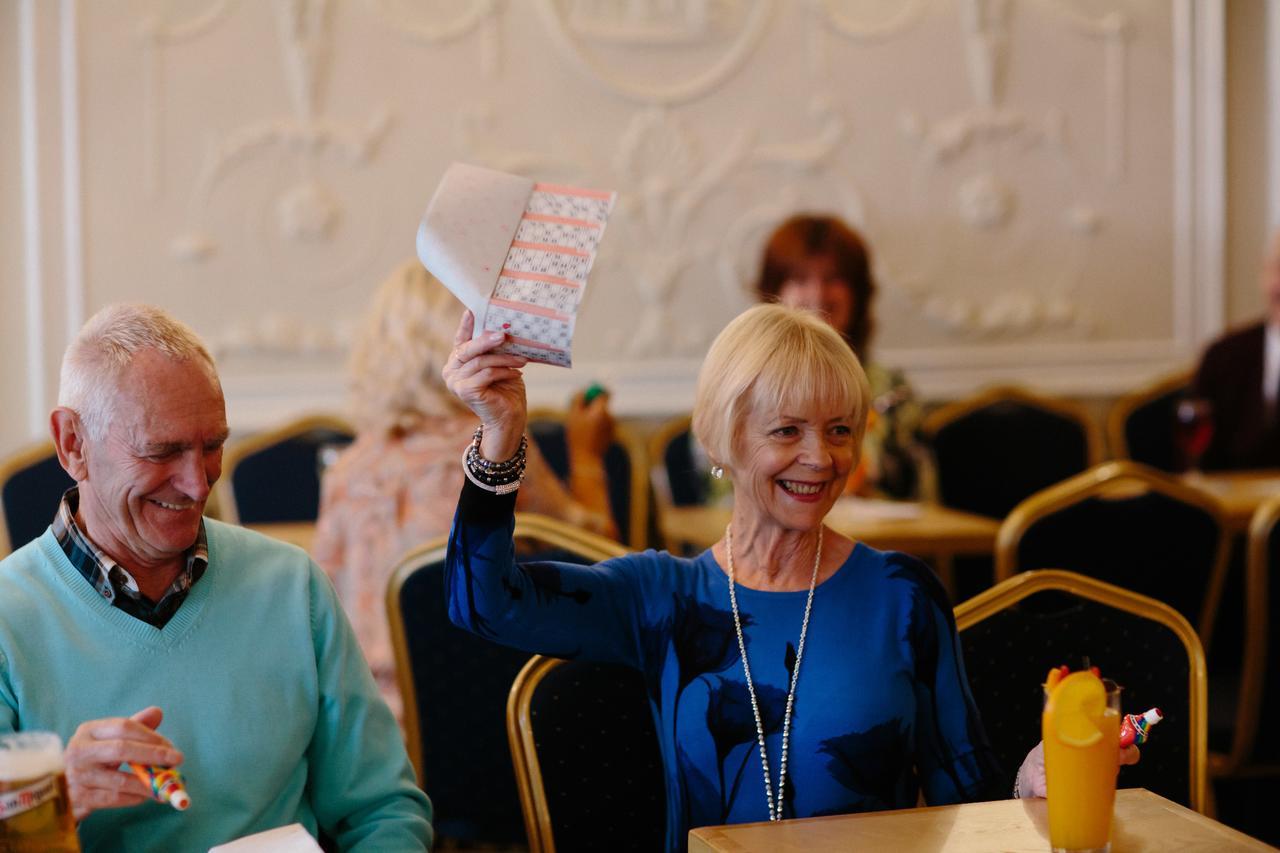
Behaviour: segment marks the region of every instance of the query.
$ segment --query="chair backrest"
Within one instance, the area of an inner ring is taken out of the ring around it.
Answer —
[[[508,735],[515,764],[531,853],[574,853],[601,849],[602,844],[615,851],[647,851],[661,849],[665,841],[666,817],[665,780],[658,738],[643,677],[639,671],[619,665],[536,656],[527,664],[512,687],[507,712]]]
[[[1137,713],[1158,706],[1165,716],[1138,764],[1121,770],[1120,787],[1142,787],[1201,812],[1206,808],[1207,692],[1204,652],[1194,630],[1180,614],[1160,602],[1072,572],[1049,570],[1019,574],[959,605],[955,610],[971,691],[1000,762],[1012,775],[1030,748],[1041,739],[1042,683],[1051,666],[1066,664],[1079,669],[1084,657],[1122,687],[1123,713]]]
[[[1084,408],[1064,400],[1039,395],[1018,387],[1004,386],[986,390],[970,398],[941,407],[927,416],[921,429],[933,453],[939,499],[944,505],[994,518],[1003,518],[1017,503],[1028,496],[1085,469],[1101,460],[1101,436]]]
[[[1280,658],[1280,633],[1271,622],[1272,617],[1280,618],[1280,495],[1270,499],[1256,510],[1250,523],[1245,584],[1245,643],[1240,695],[1232,750],[1221,772],[1229,773],[1242,768],[1265,768],[1271,773],[1280,772],[1280,733],[1276,732],[1275,722],[1280,716],[1280,680],[1275,674]]]
[[[318,515],[321,473],[327,462],[325,455],[349,444],[356,434],[352,425],[343,419],[332,415],[313,415],[300,418],[277,428],[259,433],[228,445],[223,460],[223,475],[216,488],[219,513],[227,523],[249,524],[282,522],[314,521]]]
[[[623,424],[615,425],[615,437],[605,455],[604,464],[611,511],[621,541],[636,549],[647,548],[649,498],[643,447]],[[555,474],[567,482],[569,475],[569,456],[564,424],[567,413],[559,410],[535,409],[529,413],[528,431]]]
[[[386,604],[399,688],[402,696],[407,747],[420,784],[433,800],[437,836],[467,843],[513,844],[525,841],[525,827],[505,732],[505,710],[511,685],[531,655],[483,639],[453,625],[448,619],[443,586],[447,538],[440,538],[410,552],[401,560],[388,583]],[[516,515],[515,538],[523,555],[588,565],[626,552],[619,544],[549,518],[521,513]]]
[[[63,493],[75,483],[59,463],[54,446],[51,442],[44,442],[21,450],[0,462],[0,558],[41,535],[53,520]]]
[[[1011,512],[996,537],[996,580],[1004,580],[1019,571],[1052,567],[1081,573],[1169,604],[1197,627],[1203,645],[1209,646],[1226,578],[1230,539],[1219,504],[1213,496],[1162,473],[1132,461],[1107,462],[1030,497]]]
[[[1119,398],[1109,410],[1107,420],[1107,435],[1110,451],[1114,457],[1133,460],[1167,472],[1174,472],[1181,469],[1183,462],[1175,440],[1176,411],[1179,401],[1186,395],[1192,380],[1191,372],[1181,371],[1162,378],[1143,388]]]
[[[664,548],[673,553],[683,553],[687,545],[668,534],[665,523],[666,513],[673,508],[706,504],[710,496],[708,484],[709,467],[700,463],[696,441],[691,431],[691,415],[684,415],[665,422],[651,437],[648,444],[648,457],[650,464],[650,479],[656,515],[656,528],[662,539]]]

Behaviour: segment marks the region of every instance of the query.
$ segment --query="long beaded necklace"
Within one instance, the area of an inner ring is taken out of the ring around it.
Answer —
[[[822,527],[819,525],[817,546],[796,656],[792,671],[784,718],[777,800],[773,798],[765,740],[765,733],[749,666],[736,595],[732,540],[732,524],[726,528],[725,535],[730,598],[737,640],[755,721],[762,764],[765,790],[770,820],[777,821],[782,820],[783,794],[785,785],[790,723],[798,678],[816,585],[822,552]]]

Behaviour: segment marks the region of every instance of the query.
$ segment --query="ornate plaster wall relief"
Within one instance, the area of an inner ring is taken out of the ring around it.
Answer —
[[[188,207],[189,227],[170,241],[170,255],[181,261],[202,261],[217,252],[218,242],[202,225],[217,186],[245,164],[271,153],[291,165],[296,180],[276,190],[272,203],[274,227],[255,216],[245,218],[255,224],[249,235],[259,240],[268,234],[298,245],[314,247],[330,242],[341,234],[345,208],[341,194],[322,178],[324,160],[350,168],[364,166],[374,157],[392,122],[389,108],[378,109],[363,125],[324,116],[323,84],[330,60],[330,9],[328,0],[274,0],[281,62],[289,92],[292,115],[254,122],[231,131],[223,140],[210,145],[193,188]],[[373,225],[366,222],[357,243],[366,247],[372,238]],[[327,258],[321,266],[333,266]]]
[[[712,259],[712,247],[692,241],[693,218],[702,204],[722,185],[730,173],[748,159],[751,141],[748,133],[738,129],[707,159],[686,129],[664,109],[655,108],[636,113],[620,139],[615,168],[621,179],[617,216],[630,238],[618,273],[628,278],[641,301],[641,313],[627,347],[628,356],[671,356],[673,343],[679,352],[687,352],[701,344],[707,333],[695,322],[672,323],[668,313],[670,298],[683,273],[694,264]]]
[[[1003,100],[1004,80],[1008,63],[1010,4],[1009,0],[962,0],[961,11],[970,84],[977,104],[989,108],[998,105]]]
[[[538,0],[538,7],[554,47],[584,75],[613,94],[646,105],[677,105],[702,98],[724,83],[740,69],[762,38],[774,0],[687,0],[681,4],[659,0]],[[625,52],[608,48],[646,47],[665,51],[669,60],[710,54],[714,57],[707,66],[660,79],[656,70],[674,64],[639,61],[627,64]]]
[[[464,160],[501,171],[537,177],[544,180],[553,175],[574,175],[581,167],[581,163],[572,161],[566,157],[520,148],[504,147],[493,142],[511,135],[503,134],[495,121],[495,109],[483,99],[461,107],[456,114],[453,130],[455,145]],[[556,148],[561,151],[572,151],[572,143],[567,143]]]
[[[808,0],[810,22],[808,33],[810,71],[816,76],[822,76],[826,71],[829,57],[828,42],[832,34],[858,42],[885,41],[906,32],[922,18],[930,0],[890,0],[869,4],[860,0]]]
[[[142,109],[143,187],[148,196],[155,197],[160,193],[163,170],[163,153],[160,141],[160,114],[163,95],[162,54],[163,48],[197,38],[210,31],[225,18],[234,4],[234,0],[210,0],[204,7],[185,18],[174,20],[171,0],[148,0],[143,5],[143,11],[135,26],[135,33],[143,54]]]
[[[905,136],[919,147],[911,184],[914,232],[910,247],[891,244],[885,262],[908,304],[935,326],[955,336],[988,339],[1017,339],[1048,330],[1076,337],[1092,333],[1094,322],[1072,301],[1078,285],[1084,243],[1103,227],[1102,217],[1079,194],[1080,183],[1066,146],[1065,118],[1051,110],[1038,123],[1017,112],[978,107],[929,124],[914,114],[904,115],[900,125]]]
[[[435,45],[459,40],[474,33],[478,33],[481,72],[486,79],[493,79],[499,74],[501,50],[499,19],[500,0],[440,0],[427,4],[410,0],[369,0],[376,13],[390,26],[407,38],[424,44]]]
[[[211,349],[216,359],[270,357],[315,357],[339,359],[344,357],[353,338],[355,321],[350,319],[327,323],[311,322],[290,314],[272,313],[231,323],[207,338]]]
[[[1105,58],[1105,90],[1104,94],[1106,169],[1106,177],[1113,182],[1121,180],[1126,173],[1128,126],[1128,71],[1127,44],[1133,33],[1133,23],[1122,11],[1114,10],[1094,19],[1081,12],[1074,0],[1039,0],[1079,34],[1103,42]]]

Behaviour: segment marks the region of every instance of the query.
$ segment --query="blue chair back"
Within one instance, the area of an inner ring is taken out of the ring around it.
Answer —
[[[643,469],[619,430],[620,436],[611,443],[603,458],[611,514],[618,531],[618,540],[639,549],[647,543],[647,505],[636,494],[646,494],[642,482],[637,490],[637,479],[644,476]],[[535,415],[529,421],[528,432],[554,473],[562,480],[567,482],[570,471],[569,457],[565,427],[561,419]]]
[[[221,510],[228,520],[244,524],[314,521],[318,516],[322,472],[326,462],[325,455],[350,443],[354,438],[354,430],[335,418],[308,418],[280,429],[252,437],[229,448],[223,477],[229,484],[229,492],[222,492],[223,503]]]
[[[0,521],[4,525],[0,532],[0,556],[24,545],[41,535],[53,520],[64,492],[76,484],[60,465],[52,443],[44,443],[15,454],[0,465]]]
[[[1139,713],[1158,706],[1165,716],[1138,765],[1122,768],[1119,787],[1142,787],[1195,810],[1205,809],[1207,705],[1204,652],[1191,625],[1165,605],[1119,588],[1064,571],[1036,571],[1017,575],[955,608],[970,688],[997,757],[1011,779],[1028,751],[1041,739],[1042,684],[1050,667],[1065,664],[1076,670],[1088,663],[1122,686],[1122,712]]]
[[[511,686],[531,655],[484,639],[453,625],[448,618],[443,579],[447,540],[441,539],[406,555],[392,576],[387,589],[387,611],[403,705],[407,745],[422,787],[432,799],[437,842],[447,838],[464,846],[523,844],[525,829],[506,733],[506,707]],[[588,565],[626,552],[617,544],[543,517],[519,512],[515,529],[517,557],[522,563],[550,560]]]

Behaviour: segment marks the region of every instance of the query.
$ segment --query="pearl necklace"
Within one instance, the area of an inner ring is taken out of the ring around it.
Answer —
[[[732,543],[732,526],[730,523],[725,534],[729,591],[736,635],[755,721],[763,771],[764,785],[769,813],[770,821],[782,820],[783,796],[785,784],[790,722],[798,678],[816,585],[822,550],[822,527],[819,525],[817,547],[794,666],[792,671],[784,718],[777,800],[773,798],[765,740],[765,733],[749,666],[736,595]]]

